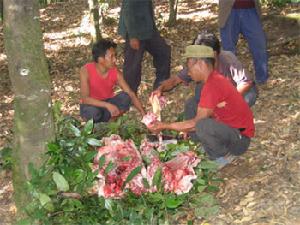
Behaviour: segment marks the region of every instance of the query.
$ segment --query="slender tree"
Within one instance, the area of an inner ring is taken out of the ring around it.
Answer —
[[[14,118],[14,141],[13,154],[14,158],[13,179],[16,207],[17,205],[19,217],[24,215],[23,210],[30,200],[29,195],[26,194],[25,183],[30,176],[28,169],[28,165],[32,163],[37,167],[42,161],[42,156],[46,149],[46,141],[54,139],[54,129],[53,118],[51,110],[51,83],[43,49],[42,34],[39,18],[39,8],[38,1],[34,0],[4,0],[4,33],[5,49],[8,59],[8,64],[9,74],[14,93],[14,107],[15,111]]]
[[[4,20],[3,19],[3,0],[0,0],[0,21]]]
[[[90,20],[93,27],[91,31],[92,41],[95,42],[101,39],[102,38],[101,34],[99,21],[100,17],[99,12],[99,4],[98,0],[88,0],[89,7],[90,13]]]
[[[178,1],[180,0],[169,0],[169,13],[168,26],[174,26],[176,22],[177,17],[177,13]]]

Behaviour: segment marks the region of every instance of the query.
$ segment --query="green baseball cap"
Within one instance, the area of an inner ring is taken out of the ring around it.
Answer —
[[[190,45],[186,47],[185,52],[183,55],[183,58],[214,58],[214,52],[212,48],[208,46],[202,45]]]

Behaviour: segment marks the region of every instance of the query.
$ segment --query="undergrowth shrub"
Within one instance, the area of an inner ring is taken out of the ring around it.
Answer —
[[[101,224],[117,225],[136,224],[173,224],[180,219],[184,221],[190,220],[189,225],[196,218],[207,218],[218,213],[219,207],[214,195],[218,190],[218,185],[221,180],[216,177],[216,164],[209,161],[198,151],[201,161],[195,169],[197,176],[192,189],[189,193],[180,195],[163,192],[162,176],[161,171],[157,171],[153,180],[158,189],[157,193],[145,193],[139,197],[125,189],[125,197],[121,199],[105,199],[93,194],[92,188],[96,179],[97,173],[92,171],[91,166],[98,147],[102,144],[100,139],[111,134],[119,134],[123,139],[132,138],[138,147],[144,137],[145,128],[139,123],[129,120],[125,115],[114,122],[106,124],[99,124],[95,127],[90,120],[82,127],[79,121],[71,117],[64,117],[59,112],[59,105],[55,105],[54,112],[56,123],[56,140],[47,144],[47,161],[39,168],[29,167],[32,178],[28,183],[28,191],[31,195],[33,200],[28,205],[25,210],[29,218],[18,221],[18,225],[41,224],[45,225],[60,224],[92,225]],[[182,141],[177,144],[168,145],[167,150],[159,155],[162,161],[167,161],[183,151],[200,148],[193,143],[188,141]]]

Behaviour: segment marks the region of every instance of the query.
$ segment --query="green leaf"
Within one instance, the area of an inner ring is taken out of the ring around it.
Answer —
[[[95,156],[97,153],[97,151],[88,151],[84,157],[84,158],[86,162],[90,162]]]
[[[215,162],[211,161],[203,161],[201,162],[200,163],[200,168],[202,169],[215,170],[219,167],[218,166]]]
[[[212,192],[218,192],[219,191],[219,187],[211,185],[210,184],[207,188],[207,191]]]
[[[105,162],[105,155],[102,155],[99,159],[99,163],[98,168],[100,169],[104,166]]]
[[[206,187],[207,186],[198,186],[197,189],[198,192],[200,193],[204,191]]]
[[[154,220],[154,209],[152,208],[146,208],[148,209],[144,212],[145,214],[146,219],[147,217],[147,223],[145,224],[155,224],[153,220]]]
[[[18,221],[17,222],[15,225],[32,225],[32,221],[29,219],[22,219]]]
[[[193,221],[192,220],[188,220],[187,225],[193,225]]]
[[[180,206],[183,202],[183,200],[181,199],[179,199],[175,197],[168,197],[165,202],[166,207],[172,209],[174,209]]]
[[[201,185],[206,185],[207,183],[207,181],[206,180],[201,178],[197,178],[196,182],[200,184]]]
[[[44,207],[45,209],[51,212],[55,211],[54,210],[54,206],[52,202],[50,202],[44,205]]]
[[[74,177],[75,175],[74,179],[76,183],[80,183],[84,180],[85,176],[85,172],[81,169],[76,169],[74,172]]]
[[[123,187],[122,187],[123,189],[126,185],[128,183],[138,174],[141,172],[141,166],[138,166],[134,169],[133,169],[127,177],[124,183],[123,182]]]
[[[82,203],[77,199],[64,199],[62,203],[61,202],[61,206],[62,206],[64,211],[76,211],[82,209],[84,207]]]
[[[156,203],[160,202],[164,199],[163,195],[157,192],[153,193],[150,193],[148,196],[148,200],[152,203]]]
[[[142,220],[141,215],[137,214],[134,210],[132,210],[129,216],[129,225],[133,225],[142,224]]]
[[[193,199],[193,202],[196,202],[194,203],[200,206],[211,206],[217,204],[217,202],[213,195],[208,193],[202,193],[201,195],[195,196],[197,197]]]
[[[72,124],[70,124],[70,129],[76,137],[80,137],[81,135],[81,131],[76,127]]]
[[[32,162],[31,161],[28,165],[28,169],[30,174],[31,174],[32,178],[33,181],[38,175],[38,170],[36,170]]]
[[[67,181],[65,179],[61,174],[57,172],[53,172],[53,179],[57,186],[57,189],[60,191],[68,191],[69,189],[69,185]]]
[[[152,184],[152,186],[156,186],[158,188],[160,187],[162,176],[162,170],[160,166],[156,171],[153,177]]]
[[[111,212],[113,212],[113,209],[114,203],[112,199],[105,199],[105,204],[104,204],[106,209]]]
[[[51,198],[47,195],[43,193],[37,193],[37,196],[42,206],[46,205],[47,203],[51,202]]]
[[[115,165],[114,163],[110,161],[107,167],[106,167],[104,172],[106,176],[110,171],[112,171],[114,169]]]
[[[88,144],[92,146],[101,146],[101,141],[94,138],[88,138],[87,141]]]
[[[128,161],[131,160],[132,157],[128,156],[121,159],[124,161]]]
[[[149,189],[150,187],[148,180],[145,178],[142,179],[143,184],[146,189]]]
[[[151,163],[151,162],[150,158],[146,156],[142,156],[142,159],[146,166],[150,165]]]
[[[89,134],[91,134],[93,130],[93,120],[92,119],[90,120],[85,124],[84,129],[83,128],[84,133]]]
[[[217,214],[219,211],[219,206],[217,205],[210,207],[200,207],[195,209],[195,216],[198,218],[204,218],[208,219],[209,217],[217,215]]]

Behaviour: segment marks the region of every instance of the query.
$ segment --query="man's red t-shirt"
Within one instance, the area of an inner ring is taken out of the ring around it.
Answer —
[[[200,101],[198,105],[203,108],[208,108],[213,110],[213,118],[218,121],[223,123],[233,128],[237,128],[242,130],[241,134],[249,137],[253,137],[255,131],[252,111],[244,100],[242,96],[230,82],[222,75],[217,72],[218,71],[213,71],[208,78],[201,91]]]
[[[87,70],[89,78],[89,97],[99,100],[105,100],[114,96],[114,88],[117,82],[117,68],[113,68],[109,70],[107,75],[108,76],[104,77],[97,72],[96,68],[95,63],[89,63],[84,66]]]

